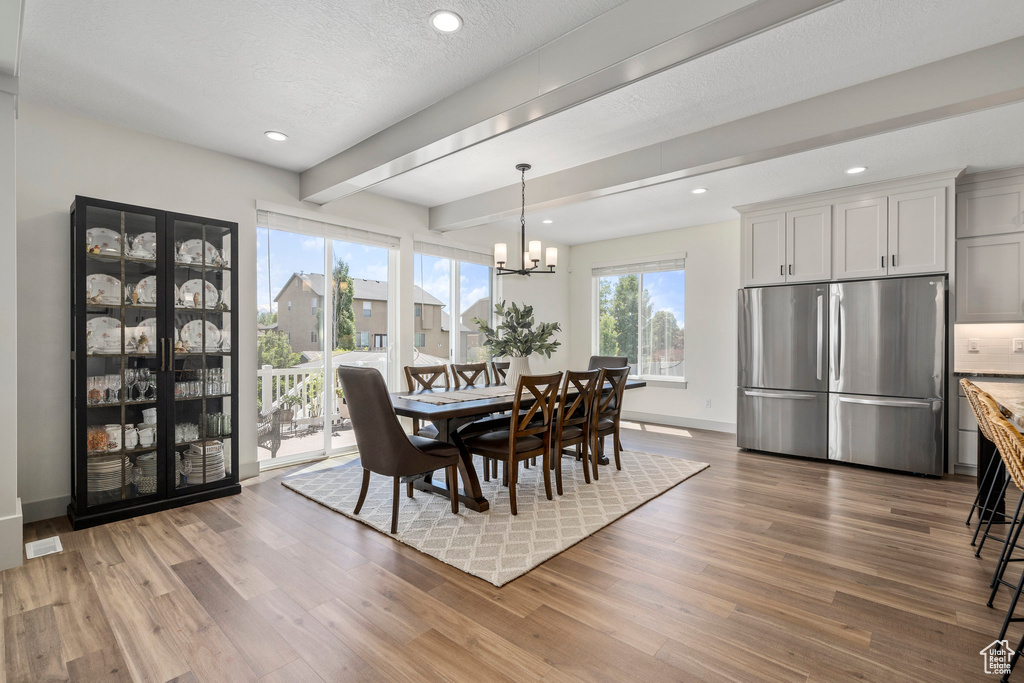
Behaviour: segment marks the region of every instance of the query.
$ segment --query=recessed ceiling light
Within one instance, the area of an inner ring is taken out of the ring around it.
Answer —
[[[849,168],[844,172],[851,175],[862,173],[867,170],[867,167],[861,166],[857,166]]]
[[[699,187],[701,188],[696,188],[691,191],[694,194],[702,194],[708,192],[707,188]]]
[[[542,220],[542,223],[545,224],[552,224],[553,222],[554,221],[550,219],[549,219]]]
[[[462,18],[454,12],[447,10],[438,10],[431,14],[430,18],[430,22],[434,29],[442,33],[453,33],[458,31],[462,28],[463,22]]]
[[[276,131],[266,131],[265,134],[269,139],[276,141],[284,141],[288,139],[288,137],[286,134]]]

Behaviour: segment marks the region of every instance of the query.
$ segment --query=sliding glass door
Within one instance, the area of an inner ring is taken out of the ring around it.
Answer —
[[[392,346],[391,323],[395,304],[390,269],[394,246],[383,242],[382,236],[306,219],[259,211],[257,234],[257,325],[258,457],[262,465],[293,462],[343,453],[356,448],[348,413],[349,402],[358,398],[343,395],[335,369],[341,364],[375,368],[388,380]]]

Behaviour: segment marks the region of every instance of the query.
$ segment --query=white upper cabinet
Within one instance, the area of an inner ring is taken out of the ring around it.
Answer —
[[[1024,184],[1012,184],[1003,186],[992,187],[961,192],[957,193],[957,218],[956,229],[958,238],[1010,233],[1024,230]]]
[[[906,275],[944,271],[946,267],[946,199],[945,188],[940,187],[918,191],[889,195],[888,200],[888,275]]]
[[[831,252],[832,234],[832,205],[818,207],[786,213],[786,282],[818,281],[832,279],[832,256]]]
[[[834,254],[834,274],[837,279],[851,279],[884,276],[888,274],[888,196],[879,196],[871,198],[837,204]]]
[[[743,251],[742,258],[744,285],[759,285],[784,283],[786,279],[785,269],[786,249],[786,213],[779,213],[753,217],[743,217],[741,242]]]
[[[956,314],[957,322],[1024,322],[1024,231],[1011,234],[997,235],[956,240],[957,276],[957,293]]]

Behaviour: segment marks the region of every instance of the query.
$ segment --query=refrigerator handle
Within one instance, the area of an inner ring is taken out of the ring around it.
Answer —
[[[920,408],[931,408],[934,401],[927,399],[887,399],[865,398],[859,398],[844,396],[840,396],[839,401],[845,403],[868,405],[887,407]]]
[[[816,377],[819,381],[822,379],[823,340],[823,323],[823,295],[817,295],[817,347],[816,370]]]
[[[830,341],[832,356],[831,360],[833,380],[838,382],[840,371],[840,349],[841,327],[841,319],[840,296],[836,293],[832,294]]]
[[[765,398],[771,398],[793,400],[816,400],[825,394],[816,393],[801,393],[789,391],[770,391],[751,389],[743,389],[745,396]]]

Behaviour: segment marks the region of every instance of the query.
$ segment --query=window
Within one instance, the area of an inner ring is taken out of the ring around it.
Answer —
[[[374,347],[378,349],[387,349],[387,334],[374,334]]]
[[[489,354],[483,346],[478,326],[471,321],[475,318],[489,320],[492,308],[493,256],[433,243],[416,242],[414,261],[414,315],[416,319],[416,348],[424,351],[416,354],[414,361],[416,365],[429,365],[438,363],[483,361],[489,359]]]
[[[599,355],[626,356],[632,369],[630,374],[648,377],[683,379],[685,375],[684,350],[685,258],[593,269],[595,292],[596,321],[594,350]]]
[[[362,314],[364,318],[368,318],[372,316],[372,301],[364,301],[362,305]]]
[[[374,368],[391,382],[386,344],[391,318],[388,304],[393,302],[393,283],[389,283],[392,264],[397,262],[397,240],[381,233],[371,233],[315,220],[286,215],[257,208],[257,300],[259,321],[266,326],[277,323],[278,332],[260,335],[257,374],[258,396],[263,414],[283,405],[284,395],[300,398],[293,408],[298,423],[320,426],[281,442],[273,454],[269,441],[258,444],[258,460],[278,463],[352,451],[355,445],[351,424],[344,415],[343,397],[351,401],[357,397],[344,397],[337,383],[336,367],[343,364]],[[302,292],[296,303],[301,310],[303,298],[311,296],[309,303],[314,325],[305,316],[277,315],[293,308],[283,295]],[[377,313],[371,325],[359,314],[363,300],[376,301]]]

